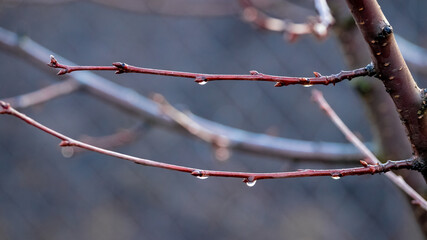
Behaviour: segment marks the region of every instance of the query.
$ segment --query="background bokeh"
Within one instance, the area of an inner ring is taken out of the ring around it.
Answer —
[[[383,176],[346,177],[338,181],[327,178],[272,180],[260,181],[251,189],[237,179],[212,178],[199,180],[186,174],[145,167],[93,153],[79,153],[68,159],[62,155],[58,140],[12,117],[0,115],[0,239],[290,239],[423,239],[405,196]],[[0,26],[28,37],[68,59],[82,65],[108,65],[117,60],[144,67],[211,73],[245,73],[253,69],[270,74],[311,77],[313,70],[325,74],[338,72],[347,67],[333,33],[327,40],[320,42],[311,36],[304,36],[294,43],[285,42],[281,34],[258,31],[240,19],[236,4],[231,1],[181,1],[176,11],[170,10],[171,1],[161,1],[162,7],[136,7],[131,11],[87,1],[47,1],[37,4],[30,4],[23,1],[0,1]],[[270,83],[238,82],[213,82],[201,87],[189,79],[130,74],[115,75],[110,72],[99,72],[102,76],[147,96],[159,92],[175,106],[214,121],[245,130],[303,140],[345,142],[344,137],[310,99],[310,88],[295,86],[276,88]],[[131,128],[142,122],[144,127],[136,140],[115,150],[125,153],[159,161],[209,169],[250,171],[276,171],[301,168],[325,168],[320,164],[307,164],[233,151],[228,161],[218,161],[211,146],[193,138],[146,122],[98,99],[83,91],[80,91],[25,110],[26,114],[48,126],[72,137],[110,135],[123,128]],[[0,51],[0,99],[36,90],[64,78],[52,75],[11,53]],[[427,3],[420,0],[379,1],[395,31],[415,43],[427,48],[427,20],[423,10],[427,9]],[[366,141],[371,139],[369,125],[360,100],[347,81],[333,86],[312,87],[324,92],[326,98],[344,121]],[[198,12],[192,16],[184,14],[193,8]],[[423,86],[422,76],[415,73],[418,82]],[[202,9],[213,10],[204,16]],[[154,1],[140,1],[148,6]],[[130,0],[123,3],[139,4]],[[302,5],[311,6],[308,0]]]

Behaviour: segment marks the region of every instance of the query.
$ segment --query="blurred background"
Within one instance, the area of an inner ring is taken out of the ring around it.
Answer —
[[[0,116],[0,239],[305,239],[424,239],[406,197],[382,175],[346,177],[337,181],[328,177],[260,181],[250,189],[239,179],[210,178],[202,181],[187,174],[146,167],[94,153],[85,152],[70,154],[61,150],[56,139],[10,116]],[[94,1],[0,1],[0,27],[30,38],[53,52],[81,65],[108,65],[120,60],[135,66],[195,72],[245,74],[254,69],[263,73],[292,76],[312,76],[313,70],[327,75],[348,68],[333,32],[324,42],[312,36],[303,36],[294,43],[287,42],[281,34],[258,30],[241,19],[238,2],[218,0],[123,1],[118,7],[106,0],[101,4]],[[345,138],[311,100],[311,88],[319,89],[348,126],[366,141],[372,140],[369,124],[360,99],[347,81],[336,85],[305,88],[298,86],[274,88],[272,83],[254,82],[213,82],[200,86],[189,79],[133,74],[116,75],[111,72],[98,72],[97,74],[148,97],[160,92],[173,106],[213,121],[244,130],[300,140],[346,142]],[[317,163],[308,163],[232,151],[229,158],[221,158],[210,145],[187,135],[158,126],[98,99],[83,91],[77,92],[22,111],[26,114],[49,127],[74,138],[85,136],[100,137],[138,126],[136,140],[114,149],[120,152],[158,161],[207,169],[261,172],[332,167]],[[66,78],[53,75],[10,52],[0,50],[0,99],[30,92]],[[379,1],[394,30],[414,43],[427,48],[426,2],[420,0]],[[308,17],[289,11],[282,16],[300,22]],[[314,9],[312,1],[299,1],[301,6]],[[422,75],[414,72],[417,82],[425,87]],[[283,2],[277,1],[270,6],[274,13]]]

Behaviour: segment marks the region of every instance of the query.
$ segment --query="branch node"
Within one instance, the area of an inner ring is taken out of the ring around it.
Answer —
[[[365,168],[369,166],[369,165],[366,161],[362,160],[360,160],[361,166],[362,164],[364,168],[365,166]]]
[[[53,68],[61,68],[60,72],[59,70],[57,74],[58,75],[63,75],[70,72],[70,71],[69,67],[65,65],[59,64],[55,57],[52,55],[50,55],[50,63],[46,64],[49,66]]]
[[[314,76],[318,78],[323,76],[318,72],[313,72]]]
[[[365,69],[368,73],[368,76],[375,76],[376,74],[376,72],[374,64],[372,62],[368,64],[365,68]]]
[[[298,77],[299,82],[303,84],[304,85],[310,85],[311,83],[310,79],[303,77],[299,78]]]
[[[11,108],[9,103],[2,101],[0,101],[0,105],[2,109],[0,112],[0,114],[5,114],[10,112],[10,108]]]
[[[67,147],[72,146],[72,143],[70,141],[66,140],[62,140],[59,145],[61,147]]]
[[[58,63],[54,56],[52,55],[50,55],[50,63],[48,63],[48,66],[53,67],[57,67]]]
[[[427,167],[426,160],[424,159],[422,159],[419,157],[417,158],[413,161],[413,163],[411,167],[412,170],[415,170],[424,174],[425,173],[427,172]]]
[[[391,25],[387,24],[385,24],[384,28],[383,26],[380,33],[378,33],[378,39],[385,39],[390,35],[393,33],[393,29]]]
[[[259,72],[255,70],[251,70],[250,73],[252,75],[259,75],[260,73]]]
[[[121,74],[127,72],[127,67],[129,66],[125,63],[121,62],[115,62],[111,64],[114,66],[118,69],[115,73],[116,74]]]

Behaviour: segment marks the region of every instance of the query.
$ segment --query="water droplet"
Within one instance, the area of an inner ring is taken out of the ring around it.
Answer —
[[[275,87],[281,87],[285,85],[286,84],[284,84],[281,82],[276,82],[274,86]]]
[[[206,179],[209,177],[205,175],[202,170],[195,170],[191,172],[192,175],[197,177],[199,179]]]
[[[205,80],[197,83],[200,85],[202,85],[202,86],[207,84],[207,81]]]
[[[341,174],[337,173],[333,173],[335,174],[332,174],[331,178],[332,176],[332,179],[336,180],[339,180],[341,178]]]
[[[246,178],[242,181],[245,182],[248,187],[253,187],[256,183],[256,181],[254,177],[252,176],[247,178]]]
[[[313,86],[312,84],[305,84],[307,85],[302,85],[307,88]]]
[[[246,185],[249,187],[251,187],[255,186],[255,185],[257,181],[255,180],[251,181],[246,181]]]

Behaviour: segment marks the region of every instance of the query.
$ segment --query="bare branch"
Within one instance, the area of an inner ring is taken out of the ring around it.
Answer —
[[[423,167],[422,173],[425,179],[427,179],[427,118],[420,117],[419,112],[423,107],[425,100],[424,91],[418,87],[404,60],[393,34],[393,29],[384,15],[377,1],[359,0],[347,0],[347,4],[351,11],[354,19],[371,51],[371,58],[376,70],[376,77],[382,80],[387,91],[393,100],[402,121],[406,128],[414,152],[418,156]]]
[[[210,131],[222,134],[230,141],[230,148],[271,157],[289,158],[304,161],[311,161],[322,162],[331,164],[355,162],[364,157],[352,144],[325,142],[319,142],[307,141],[276,137],[268,135],[249,132],[227,126],[193,115],[192,114],[191,119]],[[126,88],[104,78],[91,72],[76,72],[71,76],[77,81],[91,94],[117,107],[121,110],[130,112],[154,124],[174,130],[183,130],[183,128],[173,120],[165,116],[157,104],[149,99],[141,95],[132,89]],[[20,38],[14,33],[0,27],[0,47],[23,57],[24,60],[32,62],[36,66],[43,70],[50,70],[46,67],[45,60],[52,51],[45,48],[27,37]],[[56,54],[61,61],[69,65],[76,65],[65,59],[60,57]],[[189,133],[186,129],[184,133]]]
[[[280,32],[289,34],[289,40],[295,40],[299,36],[309,34],[315,35],[318,39],[322,39],[326,37],[328,33],[328,28],[333,25],[335,20],[332,16],[328,5],[327,4],[326,0],[315,0],[315,6],[319,16],[309,18],[308,23],[294,23],[289,20],[284,20],[272,17],[262,12],[257,8],[253,4],[251,0],[239,0],[240,4],[243,9],[243,19],[248,22],[253,24],[262,29],[267,29],[265,30]]]
[[[366,161],[370,164],[376,164],[381,162],[375,157],[375,156],[352,132],[344,123],[330,106],[323,97],[322,93],[320,91],[316,90],[312,90],[312,96],[314,101],[318,103],[320,108],[325,111],[325,112],[330,118],[333,122],[340,130],[352,144],[353,144],[367,157]]]
[[[347,127],[333,110],[324,98],[321,92],[317,90],[313,90],[312,92],[314,100],[318,103],[320,108],[329,116],[334,123],[342,132],[350,142],[351,142],[367,157],[365,161],[361,161],[361,164],[365,166],[368,165],[383,165],[378,159]],[[410,186],[407,184],[401,176],[398,176],[392,172],[388,172],[384,174],[396,185],[413,199],[413,203],[418,205],[427,211],[427,201],[420,195]],[[414,159],[413,165],[413,169],[420,171],[419,159]]]
[[[338,179],[345,176],[376,174],[386,172],[396,169],[413,169],[414,160],[410,159],[399,161],[388,161],[387,163],[374,165],[366,164],[362,167],[337,169],[318,170],[308,169],[286,172],[259,173],[241,172],[223,171],[203,170],[195,168],[171,164],[159,162],[147,159],[132,156],[108,150],[78,141],[62,134],[47,127],[27,116],[14,109],[8,103],[0,101],[1,110],[0,114],[8,114],[18,118],[24,121],[28,124],[37,128],[61,140],[60,147],[77,147],[102,154],[129,161],[139,164],[152,167],[161,168],[173,171],[185,172],[190,174],[199,178],[206,178],[210,176],[215,177],[219,177],[242,178],[249,186],[253,186],[257,180],[266,179],[289,178],[305,177],[326,176],[332,177],[334,179]]]
[[[323,76],[315,71],[314,73],[315,77],[293,77],[279,76],[264,74],[254,70],[250,71],[250,75],[217,74],[209,74],[175,71],[154,69],[138,67],[119,62],[113,63],[113,66],[69,66],[64,64],[60,64],[51,54],[49,66],[55,68],[60,68],[58,75],[69,73],[76,71],[114,71],[118,74],[125,73],[135,73],[159,75],[168,76],[190,78],[194,78],[197,83],[203,85],[210,81],[227,80],[259,81],[276,82],[275,87],[278,87],[297,84],[308,86],[317,85],[322,85],[335,84],[346,79],[350,80],[357,77],[364,76],[370,76],[374,74],[373,67],[370,63],[366,67],[348,71],[341,71],[340,73],[327,76]]]
[[[52,84],[46,87],[33,92],[28,93],[21,95],[5,99],[2,100],[5,102],[9,102],[14,108],[19,109],[25,108],[46,102],[58,97],[66,95],[71,93],[79,89],[81,85],[76,81],[72,79],[58,83]]]

